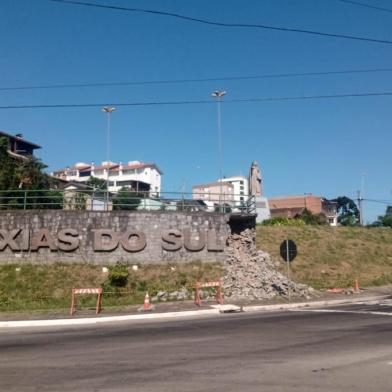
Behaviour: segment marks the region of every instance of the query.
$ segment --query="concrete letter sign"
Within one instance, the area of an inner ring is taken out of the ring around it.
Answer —
[[[70,252],[76,250],[79,246],[79,235],[76,229],[64,229],[59,231],[58,236],[58,244],[59,250]]]
[[[205,233],[203,232],[197,231],[197,234],[192,237],[192,234],[190,229],[185,229],[183,230],[184,240],[184,245],[187,250],[196,252],[197,251],[201,251],[205,246]]]
[[[95,229],[97,230],[93,230],[94,234],[94,238],[93,247],[94,251],[112,251],[117,248],[119,242],[118,237],[116,233],[109,229]]]
[[[176,251],[181,249],[182,245],[182,235],[180,231],[175,229],[170,229],[172,230],[167,230],[162,233],[162,248],[167,251]]]
[[[143,250],[146,246],[146,237],[144,233],[140,231],[130,230],[129,230],[123,234],[120,239],[122,246],[126,251],[131,252],[138,252]]]

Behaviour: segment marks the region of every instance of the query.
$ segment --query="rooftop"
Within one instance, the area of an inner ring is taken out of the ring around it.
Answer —
[[[27,144],[28,145],[32,148],[34,149],[38,149],[42,147],[41,146],[34,143],[28,141],[23,138],[23,135],[20,134],[12,135],[6,132],[2,131],[0,131],[0,137],[5,137],[12,140],[12,141],[16,141]]]
[[[195,185],[191,188],[197,188],[213,186],[219,186],[221,185],[227,187],[233,187],[233,185],[227,182],[223,181],[219,181],[215,182]]]

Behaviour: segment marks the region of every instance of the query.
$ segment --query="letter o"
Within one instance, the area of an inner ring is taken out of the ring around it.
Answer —
[[[125,250],[128,252],[137,252],[141,251],[145,248],[147,243],[146,241],[146,237],[144,233],[140,231],[131,230],[127,230],[121,237],[120,241],[123,248]],[[130,239],[132,238],[134,239],[131,243]]]

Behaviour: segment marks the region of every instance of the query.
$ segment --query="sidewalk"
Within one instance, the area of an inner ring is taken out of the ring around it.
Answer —
[[[154,304],[155,311],[138,313],[138,309],[143,305],[135,305],[118,308],[107,308],[103,307],[102,312],[97,316],[93,310],[87,309],[79,311],[72,316],[65,310],[58,310],[51,312],[42,312],[18,313],[14,312],[0,313],[0,328],[66,325],[83,325],[124,321],[178,318],[219,315],[222,309],[213,302],[203,302],[201,307],[197,307],[193,301],[179,301]],[[311,299],[294,298],[290,304],[287,300],[277,299],[266,301],[238,302],[226,299],[225,303],[235,305],[245,312],[252,312],[275,311],[305,307],[318,307],[333,306],[365,301],[379,300],[392,297],[392,285],[365,289],[358,294],[335,294],[324,291],[318,293]]]

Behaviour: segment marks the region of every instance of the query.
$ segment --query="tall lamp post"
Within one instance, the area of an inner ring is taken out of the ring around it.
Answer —
[[[106,150],[107,170],[107,191],[106,195],[107,195],[106,199],[107,204],[106,207],[107,211],[109,207],[108,203],[109,201],[109,179],[110,159],[110,149],[111,129],[111,114],[117,109],[114,107],[103,107],[101,111],[107,114],[107,135],[106,146]]]
[[[222,183],[223,175],[223,161],[222,142],[222,138],[221,115],[221,100],[223,96],[227,94],[226,91],[215,91],[211,94],[213,98],[214,97],[217,103],[217,117],[218,135],[218,139],[219,161],[219,169],[220,185],[219,204],[221,205],[222,193],[223,181]],[[222,206],[219,207],[223,209]]]

